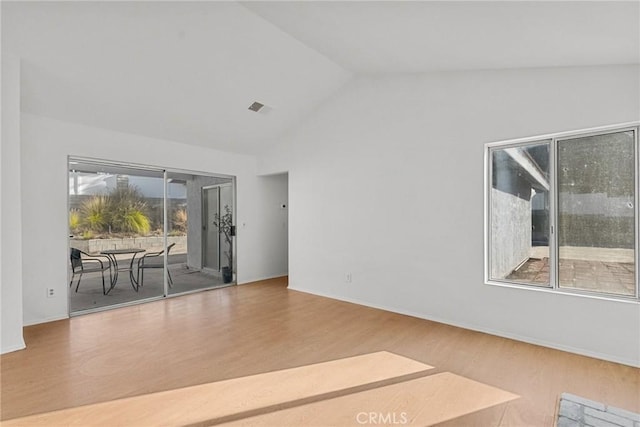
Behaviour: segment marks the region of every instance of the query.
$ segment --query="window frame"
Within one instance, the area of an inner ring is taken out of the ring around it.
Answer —
[[[640,182],[639,172],[640,164],[640,121],[563,132],[559,132],[528,137],[484,143],[484,283],[490,285],[594,298],[636,303],[640,303],[639,267],[640,255],[640,231],[639,204]],[[564,287],[560,287],[558,273],[558,240],[557,233],[558,215],[557,166],[557,162],[559,141],[576,138],[602,135],[632,131],[634,135],[634,228],[634,257],[635,295],[625,295]],[[491,193],[493,176],[492,153],[496,150],[530,145],[537,144],[549,143],[549,181],[550,185],[549,196],[549,269],[549,285],[531,284],[503,279],[491,279],[491,246],[492,242],[491,231]]]

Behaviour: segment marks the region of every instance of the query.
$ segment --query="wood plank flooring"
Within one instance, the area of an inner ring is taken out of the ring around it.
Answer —
[[[148,425],[179,426],[199,424],[208,425],[220,420],[252,415],[256,412],[275,411],[284,407],[295,405],[299,406],[311,401],[321,401],[338,395],[356,392],[361,388],[384,388],[384,382],[401,381],[409,376],[417,374],[424,374],[433,367],[387,352],[377,352],[370,354],[227,380],[78,407],[15,419],[2,422],[5,427],[27,426],[27,427],[60,425],[73,426],[141,426]]]
[[[372,425],[389,425],[400,424],[414,426],[430,426],[518,398],[514,394],[449,373],[445,372],[435,375],[360,392],[233,421],[221,425],[228,426],[254,426],[259,427],[282,426],[307,426],[311,427]]]
[[[27,350],[1,356],[1,420],[223,380],[301,366],[380,351],[389,351],[435,367],[434,372],[449,372],[517,394],[519,399],[448,421],[442,425],[523,426],[552,426],[557,397],[564,391],[636,412],[640,412],[640,373],[638,369],[401,315],[288,290],[284,278],[216,290],[24,328]]]

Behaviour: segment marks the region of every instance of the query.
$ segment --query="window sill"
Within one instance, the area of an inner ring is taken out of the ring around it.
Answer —
[[[634,296],[628,296],[605,294],[598,294],[588,291],[572,290],[556,289],[549,287],[531,285],[527,285],[505,282],[489,280],[484,280],[486,285],[501,287],[520,289],[530,291],[564,295],[568,296],[601,300],[633,304],[640,305],[640,300]]]

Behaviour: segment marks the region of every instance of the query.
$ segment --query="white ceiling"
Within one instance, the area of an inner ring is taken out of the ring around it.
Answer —
[[[586,1],[447,1],[313,2],[288,2],[245,2],[244,5],[289,34],[348,70],[358,73],[417,73],[426,71],[572,66],[640,63],[640,2]]]
[[[3,51],[10,50],[22,58],[23,111],[115,130],[246,153],[261,152],[277,137],[348,80],[351,74],[235,2],[112,2],[108,3],[86,2],[10,3],[2,1]],[[273,108],[267,113],[254,113],[247,109],[256,100]]]
[[[447,70],[640,63],[640,2],[484,2],[399,2],[342,1],[240,2],[2,2],[2,52],[13,52],[22,59],[23,110],[68,121],[237,152],[256,154],[265,150],[327,98],[337,92],[354,74],[407,73]],[[247,108],[255,100],[271,106],[267,113],[251,113]]]

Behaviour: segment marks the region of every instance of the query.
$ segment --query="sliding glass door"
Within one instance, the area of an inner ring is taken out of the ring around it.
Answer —
[[[233,237],[230,232],[233,224],[233,178],[212,176],[82,159],[69,158],[69,305],[71,314],[188,292],[232,284],[234,280],[225,280],[223,268],[229,264],[222,261],[234,257]],[[216,200],[209,200],[213,193],[215,188]]]

